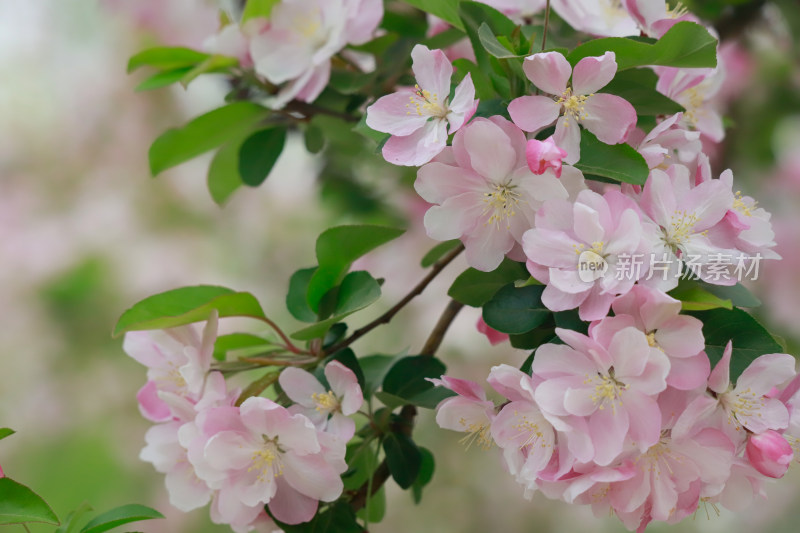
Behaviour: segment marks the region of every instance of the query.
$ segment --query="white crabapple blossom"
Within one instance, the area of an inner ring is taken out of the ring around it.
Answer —
[[[475,89],[469,73],[456,88],[450,100],[451,79],[454,68],[442,50],[430,50],[426,46],[417,44],[412,51],[412,68],[418,84],[413,88],[406,88],[382,97],[367,109],[366,124],[374,130],[391,134],[382,149],[384,157],[388,162],[399,165],[418,166],[428,162],[445,148],[448,136],[461,128],[474,115],[478,102],[475,98]]]
[[[622,37],[638,35],[640,32],[636,22],[622,4],[621,0],[551,0],[551,5],[554,11],[574,29],[593,35],[608,37]]]
[[[623,0],[624,7],[636,22],[643,33],[649,37],[658,38],[664,35],[675,24],[682,21],[698,21],[679,1],[672,9],[665,0]]]
[[[681,69],[673,67],[653,67],[659,78],[656,87],[658,91],[679,103],[686,109],[682,116],[681,124],[696,130],[713,142],[717,143],[722,141],[725,135],[722,117],[716,103],[716,97],[725,81],[726,73],[724,65],[720,64],[714,69]]]
[[[338,435],[346,442],[353,436],[355,429],[355,422],[347,417],[357,412],[363,402],[362,392],[355,374],[339,361],[331,361],[325,366],[324,373],[331,389],[326,391],[323,385],[310,373],[299,368],[289,367],[280,373],[279,382],[286,395],[297,404],[289,408],[291,412],[299,412],[307,416],[318,428]]]
[[[580,124],[603,142],[609,144],[617,144],[625,142],[630,132],[636,125],[637,115],[632,105],[621,97],[611,94],[597,92],[611,82],[618,70],[614,52],[608,51],[603,56],[582,58],[573,68],[560,52],[543,52],[524,58],[523,70],[530,81],[543,92],[554,96],[532,95],[519,97],[509,104],[508,111],[514,123],[525,131],[536,132],[556,122],[554,140],[558,147],[566,151],[565,163],[573,164],[580,159]]]
[[[435,205],[426,212],[424,222],[428,235],[435,240],[461,239],[465,246],[467,262],[474,268],[485,271],[494,270],[509,252],[521,258],[520,242],[524,232],[533,226],[536,209],[545,201],[554,198],[567,199],[569,194],[564,184],[568,182],[581,183],[584,177],[576,168],[565,168],[561,181],[550,171],[538,176],[531,173],[526,160],[526,138],[522,131],[509,121],[499,116],[488,118],[477,118],[456,133],[452,147],[445,148],[439,156],[419,169],[414,188],[424,200]]]

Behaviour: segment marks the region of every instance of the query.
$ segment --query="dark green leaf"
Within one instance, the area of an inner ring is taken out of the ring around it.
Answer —
[[[150,66],[162,70],[170,70],[187,67],[192,67],[208,58],[209,54],[182,47],[158,47],[142,51],[130,58],[127,68],[127,72],[129,73],[143,66]]]
[[[643,157],[633,148],[626,144],[609,145],[601,142],[593,134],[586,130],[581,130],[581,158],[574,166],[586,174],[597,175],[617,181],[639,185],[643,185],[649,174],[649,168]]]
[[[623,98],[632,104],[638,116],[651,115],[671,115],[685,110],[682,106],[656,90],[658,77],[652,69],[638,68],[619,72],[609,84],[602,88],[601,92],[614,94]]]
[[[10,436],[15,433],[15,431],[9,428],[0,428],[0,440]]]
[[[243,185],[242,179],[239,172],[239,154],[242,144],[250,132],[246,132],[229,140],[216,153],[209,166],[207,177],[207,186],[213,200],[219,205],[223,205],[236,190]]]
[[[409,400],[418,395],[434,388],[434,385],[424,378],[440,378],[446,371],[445,365],[434,357],[423,355],[404,357],[393,365],[383,380],[383,390],[390,394]]]
[[[356,271],[348,274],[343,280],[339,289],[333,316],[290,334],[292,338],[300,340],[309,340],[323,336],[332,325],[353,313],[362,309],[377,301],[381,294],[380,285],[370,274],[364,271]]]
[[[196,286],[180,288],[155,295],[141,301],[123,313],[116,325],[113,334],[115,336],[128,331],[170,328],[195,322],[207,320],[212,310],[216,309],[220,317],[241,316],[263,318],[264,313],[255,297],[249,293],[237,292],[227,288],[215,286]]]
[[[316,254],[319,267],[310,280],[306,296],[311,309],[317,311],[320,301],[326,292],[337,285],[355,260],[381,245],[400,236],[405,230],[380,226],[363,225],[333,227],[322,233],[316,241]]]
[[[365,377],[365,386],[363,390],[365,399],[371,397],[381,385],[386,375],[394,364],[406,354],[401,354],[394,355],[379,355],[379,354],[367,356],[359,359],[359,362]]]
[[[701,282],[696,282],[704,289],[720,298],[730,300],[733,305],[739,307],[753,308],[761,306],[761,301],[744,286],[738,282],[736,285],[730,286],[714,285],[709,283]]]
[[[125,524],[138,521],[162,518],[165,518],[161,513],[144,505],[130,504],[115,508],[100,515],[89,522],[81,531],[81,533],[102,533]]]
[[[459,16],[459,0],[404,0],[404,2],[413,6],[421,10],[436,16],[453,26],[463,31],[464,27]]]
[[[244,333],[231,333],[233,334],[222,335],[217,338],[214,345],[213,357],[219,361],[225,361],[228,352],[231,351],[262,346],[267,346],[271,343],[266,339],[260,336]]]
[[[268,176],[284,148],[286,137],[286,129],[276,127],[262,130],[253,134],[242,143],[239,153],[239,173],[244,184],[253,187],[259,186]]]
[[[603,55],[607,50],[615,53],[619,71],[635,67],[655,65],[685,68],[711,68],[716,66],[716,52],[717,40],[701,25],[686,20],[673,25],[658,41],[652,43],[637,39],[614,37],[590,40],[576,48],[567,58],[573,66],[584,57]]]
[[[586,322],[580,319],[579,313],[577,309],[572,310],[562,311],[553,313],[555,325],[560,328],[568,329],[579,332],[584,334],[588,334],[588,329],[589,323]]]
[[[346,503],[342,502],[338,502],[333,504],[327,509],[317,514],[310,522],[293,525],[284,524],[279,521],[275,520],[276,524],[286,533],[365,533],[363,528],[358,525],[355,514],[350,506]]]
[[[322,151],[325,145],[325,139],[324,134],[321,128],[311,123],[306,129],[304,133],[304,144],[309,153],[316,154]]]
[[[34,522],[40,522],[58,525],[59,520],[47,503],[39,496],[27,487],[14,481],[7,477],[2,477],[0,481],[0,525]]]
[[[317,314],[309,307],[306,295],[309,283],[313,275],[317,268],[312,266],[311,268],[301,269],[295,272],[291,277],[289,283],[289,288],[286,299],[286,304],[288,309],[292,316],[301,321],[306,322],[315,322],[317,319]]]
[[[135,87],[135,92],[140,92],[162,88],[181,81],[185,75],[193,69],[193,67],[184,67],[176,69],[159,72],[146,79]]]
[[[422,494],[422,490],[432,479],[435,468],[435,462],[433,454],[427,449],[423,447],[418,447],[422,458],[419,475],[412,486],[412,493],[415,504],[420,504]]]
[[[392,410],[396,409],[396,408],[406,404],[408,400],[386,392],[384,391],[379,391],[374,394],[377,399],[381,402],[388,408]]]
[[[403,489],[408,489],[416,480],[420,472],[422,460],[422,454],[411,438],[403,433],[397,432],[387,434],[383,441],[383,448],[386,455],[386,459],[387,465],[392,476],[396,483]]]
[[[379,449],[372,445],[373,442],[357,441],[347,445],[345,460],[348,466],[348,470],[342,475],[345,490],[356,490],[371,477],[378,464],[378,459],[377,454]]]
[[[523,334],[509,336],[512,347],[520,349],[529,350],[535,349],[543,344],[552,342],[555,335],[555,326],[544,324],[543,325]]]
[[[268,115],[269,111],[258,105],[248,102],[236,102],[209,112],[194,119],[181,128],[170,129],[156,139],[150,148],[149,155],[151,172],[154,176],[167,169],[194,158],[221,145],[252,127]]]
[[[703,332],[706,342],[706,351],[711,361],[712,367],[719,361],[728,342],[732,340],[733,350],[731,358],[731,382],[735,380],[754,359],[765,354],[783,352],[783,347],[748,313],[739,309],[715,309],[711,310],[687,313],[700,319],[703,323]]]
[[[421,261],[421,266],[424,268],[431,266],[443,256],[460,245],[461,244],[459,240],[452,240],[448,241],[445,241],[438,244],[425,254]]]
[[[474,307],[480,307],[490,300],[500,288],[511,282],[528,278],[529,274],[523,264],[505,258],[498,268],[491,272],[485,272],[470,268],[459,275],[448,290],[448,296],[466,305]]]
[[[504,333],[515,334],[520,334],[528,332],[541,325],[547,320],[551,312],[541,303],[541,296],[544,290],[543,286],[528,286],[516,288],[512,283],[501,288],[483,307],[483,319],[490,327]]]

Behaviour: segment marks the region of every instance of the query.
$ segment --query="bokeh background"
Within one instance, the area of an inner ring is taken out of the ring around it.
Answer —
[[[137,530],[153,533],[210,533],[229,529],[209,524],[206,508],[185,515],[169,507],[161,476],[137,459],[148,424],[138,413],[134,394],[144,381],[146,372],[121,351],[121,340],[109,335],[121,311],[150,294],[184,285],[217,284],[254,292],[272,317],[290,329],[296,325],[282,305],[289,276],[297,268],[314,264],[313,241],[326,225],[357,221],[411,220],[406,237],[366,258],[363,266],[387,279],[381,304],[385,310],[423,274],[416,260],[433,244],[414,221],[424,207],[401,184],[400,177],[370,167],[352,168],[352,180],[341,186],[316,180],[321,160],[307,153],[301,138],[293,138],[263,187],[239,191],[223,209],[213,203],[205,188],[206,157],[197,159],[152,180],[147,167],[148,144],[165,129],[218,105],[225,92],[224,80],[202,79],[190,85],[141,94],[132,90],[142,77],[125,75],[126,58],[145,47],[164,44],[198,47],[218,26],[214,4],[200,0],[0,0],[0,423],[19,432],[0,444],[0,461],[7,475],[37,490],[62,518],[86,500],[98,511],[137,501],[160,509],[168,519],[140,525]],[[800,352],[800,14],[796,0],[779,2],[736,2],[739,16],[723,18],[728,78],[723,88],[729,128],[727,140],[713,150],[715,172],[731,167],[743,191],[773,211],[782,262],[765,263],[755,289],[766,304],[755,312],[786,340],[789,351]],[[438,467],[421,505],[415,507],[410,496],[389,483],[387,518],[370,529],[377,532],[524,532],[625,531],[615,519],[596,520],[589,510],[546,500],[541,494],[526,502],[518,486],[503,472],[498,454],[458,445],[458,435],[436,429],[430,413],[423,413],[415,433],[419,442],[435,452]],[[675,527],[651,528],[655,531],[795,532],[800,513],[800,467],[794,466],[785,480],[767,487],[768,499],[739,514],[709,509]],[[504,346],[493,348],[474,329],[478,311],[468,308],[459,315],[440,352],[453,374],[480,380],[495,363],[520,364],[528,354]],[[465,265],[454,264],[394,324],[356,345],[359,352],[415,350],[446,303],[446,287]],[[693,2],[700,13],[717,18],[719,2]],[[390,208],[376,211],[367,199]],[[353,320],[356,327],[370,318],[364,315]],[[366,200],[354,192],[371,190]],[[54,530],[32,526],[34,533]]]

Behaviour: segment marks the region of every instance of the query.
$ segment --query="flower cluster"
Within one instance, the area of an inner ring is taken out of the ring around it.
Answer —
[[[786,354],[769,354],[757,357],[732,385],[730,378],[731,343],[711,372],[700,320],[680,314],[680,302],[652,288],[639,286],[613,303],[615,315],[592,322],[587,335],[564,329],[555,330],[563,344],[544,344],[536,350],[530,375],[504,364],[491,369],[487,382],[506,400],[495,406],[478,384],[449,377],[434,381],[458,394],[440,403],[436,419],[441,427],[467,433],[486,450],[496,444],[502,451],[506,469],[524,488],[528,498],[535,490],[570,503],[589,504],[599,517],[613,510],[628,528],[642,531],[652,521],[676,522],[695,512],[702,503],[740,509],[760,493],[764,479],[782,477],[791,462],[798,435],[794,423],[800,379],[795,377],[794,358]]]
[[[214,522],[228,524],[237,532],[277,530],[264,505],[275,519],[287,524],[307,522],[316,514],[319,503],[337,500],[343,489],[341,474],[348,468],[345,459],[346,445],[355,432],[355,422],[347,417],[360,409],[363,399],[361,390],[354,373],[338,361],[329,362],[323,371],[331,390],[326,389],[313,375],[299,368],[286,368],[279,376],[280,386],[293,403],[287,407],[265,397],[251,397],[239,402],[240,390],[228,391],[222,373],[210,370],[217,325],[216,315],[212,315],[200,336],[191,325],[156,331],[131,332],[125,335],[124,349],[133,358],[148,367],[148,380],[138,395],[141,413],[156,424],[148,430],[140,457],[164,474],[170,501],[178,509],[188,511],[211,503],[211,517]]]

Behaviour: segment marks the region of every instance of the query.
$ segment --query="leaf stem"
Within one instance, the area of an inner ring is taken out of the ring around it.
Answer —
[[[265,316],[263,317],[257,317],[262,321],[268,324],[280,337],[283,341],[285,345],[283,347],[289,351],[295,354],[302,355],[306,355],[310,352],[301,349],[294,345],[288,337],[276,323],[267,317]]]
[[[325,351],[329,354],[338,351],[348,346],[378,326],[390,322],[395,315],[412,300],[424,291],[424,290],[439,273],[464,250],[463,243],[448,253],[433,265],[428,275],[422,280],[401,300],[394,306],[382,315],[356,331],[347,338],[331,347]]]

